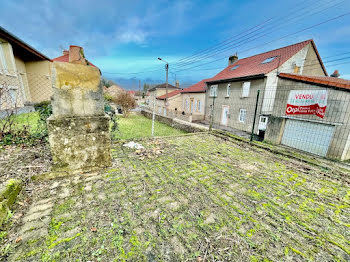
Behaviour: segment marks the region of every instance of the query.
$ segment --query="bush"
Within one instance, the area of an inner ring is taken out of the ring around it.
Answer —
[[[47,127],[46,122],[47,118],[52,114],[52,109],[51,105],[49,101],[34,104],[35,112],[26,113],[18,114],[14,111],[3,119],[0,119],[0,144],[6,144],[4,145],[15,144],[34,144],[45,141],[48,135]]]
[[[124,91],[125,92],[120,92],[117,97],[113,97],[112,102],[120,106],[122,110],[123,116],[126,117],[129,115],[130,110],[135,108],[137,104],[135,98],[128,93]]]
[[[46,121],[51,115],[52,113],[52,109],[51,102],[49,101],[44,101],[34,105],[35,110],[39,113],[39,117],[36,136],[43,138],[48,136],[48,133]]]

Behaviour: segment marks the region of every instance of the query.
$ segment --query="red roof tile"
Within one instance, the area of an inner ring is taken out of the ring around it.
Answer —
[[[55,58],[51,60],[54,60],[52,61],[65,62],[69,62],[69,53]],[[89,61],[87,62],[92,66],[97,67]]]
[[[128,93],[132,95],[135,95],[136,91],[132,90],[127,90]]]
[[[168,98],[175,96],[181,93],[182,90],[180,89],[178,90],[173,91],[169,93],[168,94]],[[166,98],[166,94],[163,95],[158,97],[157,98],[157,99],[162,100],[164,100]]]
[[[210,80],[211,79],[204,79],[199,82],[189,87],[182,90],[181,93],[199,93],[206,92],[206,82]]]
[[[334,77],[311,76],[301,75],[282,73],[280,73],[278,77],[294,80],[306,82],[311,83],[324,85],[328,86],[341,88],[350,89],[350,80],[343,79]]]
[[[325,73],[327,72],[324,67],[313,40],[309,40],[302,42],[260,54],[245,58],[240,59],[233,64],[228,66],[212,78],[208,82],[220,80],[237,78],[257,75],[266,74],[272,71],[277,68],[284,63],[303,48],[311,43],[315,49],[320,62],[322,66]],[[265,60],[272,57],[276,57],[271,62],[265,63],[261,63]],[[234,69],[232,68],[237,67]]]

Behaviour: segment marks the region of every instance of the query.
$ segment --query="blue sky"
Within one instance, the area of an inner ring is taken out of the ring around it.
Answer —
[[[305,31],[293,34],[306,28],[350,11],[350,1],[336,0],[282,0],[190,1],[185,0],[169,1],[156,0],[148,1],[83,0],[69,1],[14,1],[1,0],[0,25],[51,58],[61,55],[62,51],[70,45],[78,45],[83,46],[88,59],[99,67],[107,78],[115,79],[130,89],[138,80],[150,82],[165,81],[164,64],[156,59],[160,57],[170,62],[170,72],[169,79],[172,83],[176,77],[184,87],[201,79],[211,77],[227,65],[228,56],[236,52],[240,58],[308,39],[313,38],[324,61],[328,72],[332,73],[335,69],[339,69],[341,77],[350,79],[350,59],[344,59],[350,56],[350,14]],[[225,49],[206,50],[206,53],[199,54],[190,61],[188,57],[181,65],[179,60],[216,45],[227,39]]]

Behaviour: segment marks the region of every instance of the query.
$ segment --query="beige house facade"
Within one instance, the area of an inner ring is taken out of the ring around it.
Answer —
[[[145,98],[146,102],[146,105],[147,103],[149,107],[153,107],[153,102],[154,100],[156,104],[156,98],[166,94],[166,83],[163,83],[152,88],[147,91],[147,97]],[[175,90],[179,90],[181,89],[177,86],[174,86],[170,84],[168,84],[168,94]]]
[[[47,57],[1,27],[0,28],[0,111],[3,110],[21,108],[32,105],[34,103],[50,100],[52,94],[51,83],[51,60]]]
[[[204,120],[205,104],[205,96],[206,88],[205,79],[187,88],[183,89],[178,89],[168,93],[168,104],[167,108],[165,103],[166,97],[165,93],[157,97],[156,98],[156,103],[155,112],[159,115],[180,118],[185,120],[194,121],[199,121]]]
[[[184,115],[188,115],[191,116],[191,120],[194,121],[201,121],[205,119],[205,113],[206,91],[206,82],[210,79],[205,79],[187,88],[183,89],[181,93],[182,101],[182,111]]]

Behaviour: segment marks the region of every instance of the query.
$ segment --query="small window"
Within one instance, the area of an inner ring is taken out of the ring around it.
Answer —
[[[250,82],[244,82],[242,86],[242,97],[249,97],[250,89]]]
[[[5,44],[0,42],[0,73],[4,72],[4,73],[8,74],[8,68],[7,63],[5,57],[3,45],[4,47],[4,45]]]
[[[294,73],[297,74],[300,72],[300,67],[296,65],[294,65]]]
[[[230,95],[230,89],[231,85],[229,84],[227,84],[226,97],[229,97]]]
[[[197,102],[197,108],[198,112],[201,112],[201,102],[199,99]]]
[[[216,97],[217,95],[217,88],[218,86],[217,85],[213,85],[212,87],[211,85],[210,92],[210,96],[212,97]]]
[[[238,68],[240,65],[236,65],[234,66],[229,70],[232,71]]]
[[[239,116],[239,122],[244,123],[245,123],[246,119],[246,109],[240,109]]]
[[[275,59],[277,57],[275,56],[273,57],[271,57],[266,59],[261,63],[264,64],[269,63]]]

